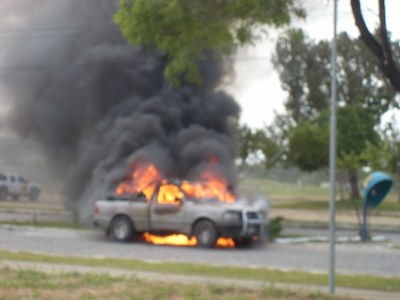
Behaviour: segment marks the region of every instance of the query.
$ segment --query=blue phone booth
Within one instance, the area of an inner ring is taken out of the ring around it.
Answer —
[[[376,207],[381,203],[389,192],[393,184],[391,177],[387,174],[383,172],[374,172],[369,175],[364,182],[363,189],[363,222],[361,230],[361,237],[362,241],[367,241],[369,236],[368,231],[367,219],[368,213],[368,209]]]

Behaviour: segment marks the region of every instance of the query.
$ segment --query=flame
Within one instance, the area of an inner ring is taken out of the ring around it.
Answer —
[[[161,175],[156,167],[152,163],[147,165],[140,165],[135,168],[129,178],[125,181],[119,184],[115,192],[118,195],[130,194],[134,193],[138,193],[142,192],[146,197],[148,201],[154,192],[156,186],[157,180],[161,180]]]
[[[232,203],[234,202],[236,198],[233,192],[229,190],[228,182],[223,176],[218,176],[210,171],[203,172],[200,176],[200,180],[195,182],[183,181],[178,188],[178,185],[169,183],[161,174],[154,164],[134,164],[134,168],[131,175],[123,182],[118,185],[115,192],[118,195],[137,193],[143,193],[149,201],[154,192],[157,184],[157,183],[161,181],[161,185],[158,194],[158,203],[169,204],[179,204],[185,193],[187,197],[192,198],[203,199],[216,198],[223,202]]]
[[[158,193],[158,197],[157,199],[158,203],[167,204],[171,204],[178,205],[183,198],[183,194],[180,190],[178,186],[174,184],[167,184],[165,183],[160,186]]]
[[[185,234],[176,234],[165,236],[159,236],[153,235],[149,233],[144,233],[143,238],[146,242],[158,245],[163,245],[186,246],[197,246],[197,241],[195,237],[192,237],[190,240]],[[219,238],[216,243],[216,246],[220,248],[234,248],[235,244],[232,238]]]

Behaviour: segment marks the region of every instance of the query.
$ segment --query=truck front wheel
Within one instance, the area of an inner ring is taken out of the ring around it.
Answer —
[[[205,248],[213,248],[218,238],[217,230],[216,229],[213,223],[207,220],[203,220],[194,225],[193,233],[197,241],[197,245],[200,247]]]
[[[125,216],[116,216],[112,221],[110,227],[110,232],[113,239],[126,242],[132,239],[134,232],[133,224],[129,218]]]

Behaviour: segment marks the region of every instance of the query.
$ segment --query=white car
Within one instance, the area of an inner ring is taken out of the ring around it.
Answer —
[[[30,200],[35,201],[37,200],[41,192],[40,185],[34,182],[30,181],[26,179],[22,176],[17,174],[0,173],[0,200],[6,200],[9,195],[13,200],[17,200],[21,197],[25,196],[29,198]]]

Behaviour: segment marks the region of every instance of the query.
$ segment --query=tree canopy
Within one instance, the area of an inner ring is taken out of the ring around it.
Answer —
[[[161,52],[169,58],[165,71],[165,77],[175,86],[179,85],[182,79],[191,83],[201,84],[202,80],[197,63],[207,57],[207,50],[212,50],[213,55],[218,57],[232,53],[238,45],[253,43],[258,37],[256,26],[265,25],[278,27],[289,23],[293,16],[304,17],[304,11],[297,5],[295,0],[120,0],[120,6],[115,16],[115,20],[119,25],[125,37],[131,42]]]
[[[273,63],[279,73],[283,89],[289,93],[285,102],[288,146],[287,152],[288,162],[305,171],[314,171],[328,167],[329,118],[328,109],[329,105],[331,79],[330,74],[331,63],[330,58],[330,41],[323,41],[315,42],[307,37],[304,32],[298,29],[290,29],[278,39]],[[375,147],[380,143],[380,139],[375,129],[384,113],[393,107],[399,107],[395,100],[396,91],[391,87],[389,80],[379,71],[380,65],[360,39],[351,39],[345,32],[338,35],[338,51],[337,55],[338,67],[337,81],[338,85],[338,128],[337,132],[338,150],[338,162],[340,169],[348,172],[351,185],[353,197],[359,197],[357,171],[365,161],[365,150],[369,147]],[[400,45],[393,45],[396,50]]]
[[[273,62],[280,75],[281,84],[283,89],[288,92],[288,97],[285,103],[286,109],[295,123],[312,118],[317,118],[321,111],[328,108],[330,93],[331,75],[330,77],[331,59],[330,41],[323,40],[318,42],[311,41],[301,29],[291,29],[279,37],[277,44]],[[399,107],[394,98],[396,92],[390,85],[389,81],[380,71],[378,62],[360,39],[351,39],[345,32],[338,34],[338,51],[337,58],[339,71],[337,76],[338,88],[338,106],[350,105],[362,105],[373,115],[378,123],[382,114],[392,107]],[[400,50],[400,45],[393,45],[394,48]]]

